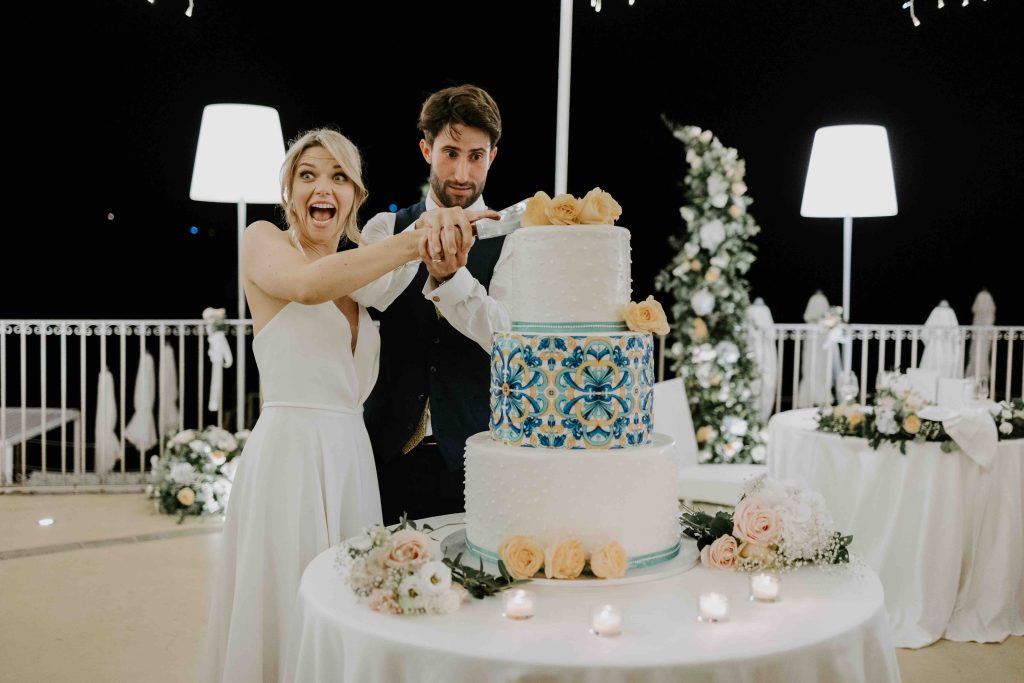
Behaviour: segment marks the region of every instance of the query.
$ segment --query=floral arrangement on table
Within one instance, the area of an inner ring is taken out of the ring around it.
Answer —
[[[249,430],[232,433],[219,427],[209,426],[202,430],[187,429],[177,433],[168,439],[163,456],[151,456],[150,484],[146,488],[146,494],[153,499],[157,512],[179,515],[179,524],[187,515],[209,515],[222,514],[227,504],[239,456],[249,435]]]
[[[932,404],[916,391],[900,376],[890,384],[877,390],[873,404],[866,406],[855,403],[849,403],[823,407],[817,412],[818,430],[848,436],[866,438],[870,447],[877,450],[883,443],[893,444],[905,455],[908,442],[938,442],[943,452],[951,452],[959,448],[946,432],[941,421],[922,418],[919,413]],[[1018,398],[1007,401],[989,403],[988,410],[996,425],[999,440],[1024,438],[1024,400]]]
[[[528,200],[520,222],[521,227],[529,227],[541,225],[612,225],[621,215],[622,208],[610,194],[598,188],[594,188],[581,199],[569,194],[560,194],[553,198],[541,190]]]
[[[755,246],[751,240],[761,230],[747,209],[752,202],[744,182],[745,164],[735,148],[727,147],[710,131],[694,126],[674,126],[666,121],[673,133],[686,147],[686,204],[679,210],[685,225],[682,234],[669,236],[669,242],[676,254],[655,279],[655,287],[672,295],[672,370],[682,377],[694,424],[697,429],[698,459],[700,463],[762,463],[767,455],[758,407],[759,393],[755,385],[760,374],[747,347],[746,312],[750,305],[747,273],[755,260]]]
[[[510,586],[523,582],[511,576],[502,562],[498,565],[500,576],[493,576],[483,571],[482,559],[478,569],[461,564],[461,553],[453,559],[438,557],[433,550],[434,542],[425,532],[434,530],[428,525],[419,528],[403,514],[399,524],[392,528],[376,525],[369,527],[360,535],[339,545],[335,564],[342,576],[362,603],[376,611],[394,614],[448,614],[456,611],[468,595],[478,599],[497,594]]]
[[[556,539],[544,547],[530,536],[517,535],[507,538],[499,548],[499,557],[511,576],[517,579],[530,579],[543,569],[545,578],[573,580],[586,573],[601,579],[624,577],[628,567],[628,558],[622,546],[614,540],[593,548],[587,553],[581,541],[572,537]]]
[[[763,570],[780,571],[807,565],[830,565],[850,562],[848,548],[853,536],[845,536],[835,530],[833,521],[822,496],[815,492],[762,475],[748,484],[745,493],[732,513],[719,510],[714,516],[688,508],[679,518],[685,534],[696,539],[702,563],[705,567],[749,571]]]

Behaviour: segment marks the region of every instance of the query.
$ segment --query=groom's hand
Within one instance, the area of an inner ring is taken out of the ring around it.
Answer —
[[[466,211],[459,207],[437,208],[422,214],[415,224],[415,228],[427,230],[427,238],[421,243],[420,256],[426,265],[430,274],[438,281],[447,280],[460,268],[466,265],[469,251],[475,242],[471,224],[482,217],[499,218],[499,213],[492,211]]]
[[[472,224],[481,218],[501,218],[498,213],[490,210],[478,211],[466,211],[460,207],[436,208],[422,214],[414,224],[415,228],[427,231],[427,241],[428,263],[446,259],[446,255],[462,250],[468,253],[475,239],[473,235]],[[445,230],[449,229],[449,235],[445,235]]]

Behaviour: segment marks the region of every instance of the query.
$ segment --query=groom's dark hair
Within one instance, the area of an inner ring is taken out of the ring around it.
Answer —
[[[430,95],[423,104],[417,125],[428,145],[433,145],[434,139],[439,133],[456,125],[477,128],[484,131],[489,135],[492,147],[496,147],[501,135],[501,119],[497,104],[484,89],[469,84],[442,89]]]

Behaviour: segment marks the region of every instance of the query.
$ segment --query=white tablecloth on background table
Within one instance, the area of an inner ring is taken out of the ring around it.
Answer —
[[[298,613],[292,627],[286,680],[294,681],[491,683],[526,680],[570,682],[783,681],[790,683],[827,681],[899,681],[899,674],[877,575],[865,567],[834,572],[806,568],[782,577],[782,601],[772,604],[749,602],[746,574],[698,567],[670,577],[639,583],[597,587],[530,585],[537,595],[537,613],[531,620],[513,621],[502,617],[501,596],[467,602],[452,615],[395,616],[374,612],[360,604],[335,569],[336,548],[317,556],[305,571],[300,587]],[[610,639],[589,633],[590,607],[608,602],[623,609],[623,634]],[[729,596],[731,617],[728,622],[713,624],[697,623],[697,595],[714,590]],[[440,540],[455,527],[449,527],[432,535]]]
[[[961,451],[943,453],[939,443],[909,443],[906,456],[890,444],[871,450],[866,440],[815,431],[814,408],[777,413],[769,423],[768,471],[779,479],[800,479],[824,496],[839,530],[854,535],[851,551],[861,556],[878,574],[885,589],[885,598],[896,647],[922,647],[942,638],[960,641],[1000,642],[1010,635],[1024,635],[1024,440],[1001,441],[993,464],[985,470]]]

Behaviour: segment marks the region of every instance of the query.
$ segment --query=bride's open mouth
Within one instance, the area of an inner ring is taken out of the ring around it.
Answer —
[[[319,226],[327,226],[334,217],[336,213],[336,209],[333,205],[326,203],[316,203],[310,206],[309,214],[314,223]]]

